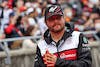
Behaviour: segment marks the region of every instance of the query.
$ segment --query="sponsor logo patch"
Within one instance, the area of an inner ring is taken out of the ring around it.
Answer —
[[[74,49],[70,50],[67,50],[60,53],[59,54],[60,54],[60,58],[62,58],[68,60],[73,60],[77,59],[77,52],[76,54],[77,50],[78,49]],[[53,54],[56,55],[58,57],[58,53]]]
[[[88,42],[86,38],[87,37],[83,37],[83,39],[84,43],[88,43]]]
[[[65,55],[65,53],[62,53],[60,56],[60,58],[63,58],[74,57],[76,56],[76,53],[72,54]]]
[[[55,7],[51,7],[49,10],[49,12],[54,12],[55,10],[56,8],[57,10],[57,6]]]

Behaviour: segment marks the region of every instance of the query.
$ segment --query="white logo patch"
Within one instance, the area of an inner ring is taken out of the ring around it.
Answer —
[[[49,12],[54,12],[57,7],[58,6],[54,7],[51,7],[49,10]]]
[[[60,56],[60,58],[63,58],[74,57],[76,56],[76,53],[72,54],[65,55],[63,52]]]
[[[38,55],[36,53],[35,60],[36,61],[38,61]]]

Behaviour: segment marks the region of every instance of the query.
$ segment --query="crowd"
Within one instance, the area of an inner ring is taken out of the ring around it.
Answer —
[[[65,16],[64,17],[64,18],[68,24],[69,23],[74,22],[75,26],[75,30],[78,31],[82,31],[80,32],[87,31],[95,31],[99,32],[97,34],[99,38],[100,36],[100,0],[0,0],[0,39],[11,38],[27,36],[35,36],[42,35],[42,37],[44,33],[47,28],[46,24],[45,26],[44,16],[44,12],[46,8],[47,7],[48,7],[52,4],[59,4],[63,10]],[[8,45],[10,49],[22,47],[23,48],[31,48],[36,47],[36,43],[32,40],[26,39],[28,40],[20,40],[12,42],[8,42]],[[94,41],[96,39],[92,36],[94,35],[86,35],[86,36],[90,41]]]

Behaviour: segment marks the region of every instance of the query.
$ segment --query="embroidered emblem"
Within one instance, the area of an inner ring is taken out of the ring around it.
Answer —
[[[54,12],[57,7],[58,6],[54,7],[51,7],[49,10],[49,12]]]
[[[84,36],[83,39],[84,43],[87,43],[88,42],[86,38]]]
[[[71,39],[67,44],[69,44],[73,43]]]

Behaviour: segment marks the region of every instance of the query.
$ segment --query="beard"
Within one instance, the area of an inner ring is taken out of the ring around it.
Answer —
[[[65,25],[66,24],[57,24],[59,23],[55,24],[51,27],[48,26],[48,27],[51,32],[56,32],[54,33],[62,31],[64,29]],[[61,26],[60,27],[59,29],[53,28],[57,25]]]

